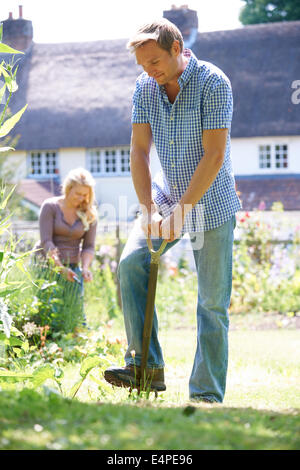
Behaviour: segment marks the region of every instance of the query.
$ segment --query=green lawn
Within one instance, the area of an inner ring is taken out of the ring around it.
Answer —
[[[25,389],[19,391],[7,389],[0,392],[0,448],[5,449],[156,449],[299,449],[300,405],[299,343],[300,339],[299,330],[258,330],[238,329],[230,331],[230,355],[226,398],[222,405],[192,404],[188,399],[188,381],[194,353],[195,334],[192,325],[186,327],[177,321],[177,328],[162,329],[161,341],[165,354],[167,392],[159,394],[157,401],[151,394],[150,400],[142,399],[138,400],[136,395],[129,397],[126,390],[110,387],[95,371],[90,374],[100,379],[101,387],[91,379],[87,379],[75,400],[66,399],[48,390],[36,391]],[[64,369],[63,389],[67,390],[78,379],[79,364],[68,364]],[[117,335],[124,340],[121,324],[117,322],[106,334]]]
[[[17,394],[3,392],[0,396],[2,433],[0,446],[5,449],[136,449],[182,449],[293,449],[299,448],[299,437],[296,433],[299,417],[295,412],[275,412],[239,407],[198,406],[189,410],[173,404],[155,404],[143,403],[138,406],[129,403],[109,404],[96,404],[67,401],[53,394],[47,397],[39,395],[35,392],[25,390]]]
[[[223,406],[251,407],[278,410],[284,410],[292,408],[300,408],[300,362],[298,353],[300,345],[300,330],[268,330],[264,331],[238,330],[229,332],[229,361],[227,385],[227,390]],[[183,402],[188,399],[188,381],[195,350],[195,333],[189,328],[179,328],[170,335],[162,334],[161,340],[166,356],[166,379],[169,385],[168,399]]]

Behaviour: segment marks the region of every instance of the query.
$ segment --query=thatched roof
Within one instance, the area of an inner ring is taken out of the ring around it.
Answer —
[[[116,40],[114,41],[99,41],[90,43],[34,44],[21,60],[18,76],[19,89],[12,100],[12,109],[19,109],[25,102],[29,107],[14,131],[21,135],[17,149],[53,149],[71,147],[89,147],[123,145],[128,145],[130,137],[131,97],[138,72],[134,59],[126,50],[126,40]]]
[[[21,135],[17,148],[26,150],[74,147],[99,147],[129,144],[131,129],[131,100],[136,78],[141,69],[136,66],[134,58],[126,49],[126,39],[90,42],[55,44],[33,44],[21,61],[18,76],[19,90],[12,99],[11,110],[20,109],[23,104],[28,103],[28,109],[13,133]],[[239,29],[198,34],[198,38],[192,49],[198,58],[214,63],[226,73],[232,82],[234,98],[234,115],[232,127],[232,137],[287,135],[300,135],[300,106],[291,103],[291,82],[300,78],[300,21],[247,26]]]
[[[292,90],[291,86],[292,82],[300,77],[300,21],[293,22],[282,22],[247,26],[241,29],[200,34],[193,50],[197,57],[214,63],[223,70],[230,79],[232,84],[234,100],[234,113],[232,125],[232,137],[274,136],[287,135],[300,135],[300,105],[293,104],[291,100]]]

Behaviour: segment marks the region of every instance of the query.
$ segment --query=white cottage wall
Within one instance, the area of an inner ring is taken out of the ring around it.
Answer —
[[[300,174],[300,136],[283,136],[275,137],[271,136],[269,137],[237,138],[232,138],[231,143],[231,152],[233,164],[233,167],[235,175],[252,175],[275,174]],[[284,144],[288,145],[288,168],[259,168],[259,146],[264,145],[269,145],[274,149],[275,145],[284,145]]]

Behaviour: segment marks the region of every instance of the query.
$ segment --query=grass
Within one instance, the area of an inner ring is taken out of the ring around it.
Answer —
[[[295,321],[300,318],[267,314],[232,315],[229,337],[229,364],[226,396],[223,404],[196,404],[189,401],[188,392],[188,383],[195,351],[196,329],[194,312],[196,308],[196,278],[191,276],[189,282],[180,278],[158,283],[156,304],[159,312],[160,338],[166,362],[165,370],[167,391],[159,394],[157,400],[152,393],[149,400],[137,396],[135,392],[129,397],[127,390],[112,387],[104,381],[101,369],[93,369],[73,400],[67,398],[72,387],[80,378],[80,364],[74,360],[73,349],[78,348],[82,357],[91,353],[98,353],[95,344],[95,338],[103,334],[112,346],[103,354],[122,366],[126,347],[123,320],[109,288],[105,300],[97,282],[87,288],[88,303],[86,313],[91,330],[83,331],[82,336],[87,338],[74,346],[74,338],[65,341],[66,346],[70,340],[68,361],[63,364],[62,396],[58,394],[53,381],[47,381],[44,386],[36,391],[21,383],[2,384],[0,396],[0,449],[53,450],[105,449],[110,450],[207,450],[292,450],[300,448],[299,428],[300,388],[299,330]]]
[[[131,403],[107,404],[84,403],[76,401],[67,401],[54,394],[47,396],[25,390],[15,395],[4,391],[0,396],[2,413],[1,420],[4,428],[1,439],[3,449],[58,449],[98,449],[129,450],[196,449],[225,450],[250,449],[296,449],[300,444],[294,431],[300,419],[293,413],[282,413],[245,408],[202,406],[188,409],[176,406],[163,407],[147,403],[137,406]]]
[[[227,385],[227,390],[223,406],[253,407],[261,409],[282,410],[293,408],[300,408],[299,386],[300,382],[300,363],[298,354],[300,342],[299,330],[242,331],[230,331],[229,338],[229,361]],[[195,332],[188,328],[180,328],[171,332],[171,338],[162,338],[166,359],[166,379],[170,389],[167,393],[169,400],[183,403],[188,400],[188,381],[193,361],[195,348]],[[184,350],[184,355],[179,352]]]
[[[29,389],[3,390],[0,394],[0,449],[92,449],[137,450],[188,449],[235,450],[239,449],[282,450],[299,449],[300,404],[299,389],[299,330],[276,330],[256,331],[238,328],[230,330],[230,355],[226,398],[222,405],[192,404],[188,399],[188,381],[194,353],[195,332],[190,324],[186,328],[178,321],[175,327],[162,331],[161,342],[165,353],[167,390],[155,400],[152,393],[149,400],[133,395],[130,399],[126,390],[109,387],[99,373],[100,387],[91,379],[91,375],[96,376],[96,372],[91,374],[78,394],[78,399],[70,400],[62,397],[47,388],[39,393]],[[78,378],[79,365],[70,363],[64,369],[65,373],[63,387],[66,391]],[[108,335],[118,335],[124,343],[123,323],[116,320],[112,328],[106,330]]]

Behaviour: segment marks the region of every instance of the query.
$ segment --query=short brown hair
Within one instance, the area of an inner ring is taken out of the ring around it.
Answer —
[[[181,33],[177,26],[171,22],[166,19],[162,19],[151,23],[146,24],[139,28],[138,32],[127,42],[127,47],[131,52],[135,52],[137,48],[141,47],[143,45],[150,40],[155,40],[160,47],[164,49],[170,53],[174,40],[178,40],[180,45],[180,51],[183,52],[183,38]]]

